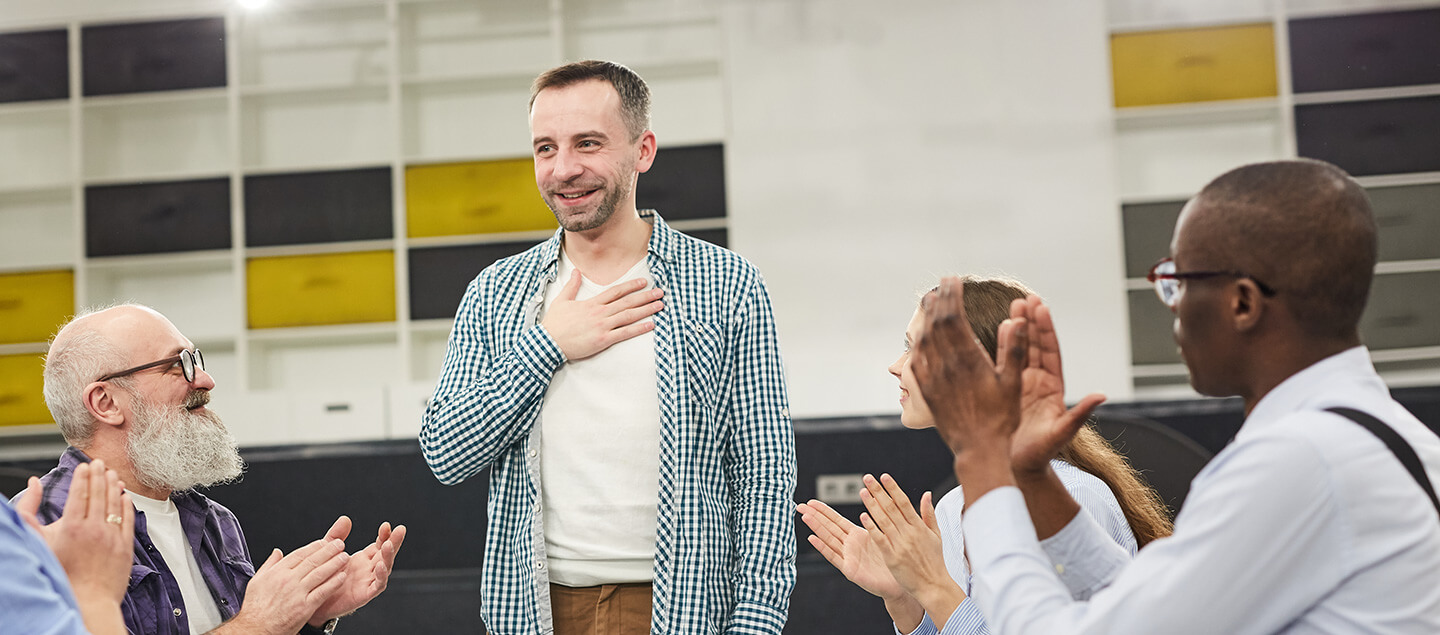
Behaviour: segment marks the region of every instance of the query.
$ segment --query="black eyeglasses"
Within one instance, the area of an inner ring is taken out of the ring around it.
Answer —
[[[106,381],[126,376],[155,367],[169,367],[178,363],[182,370],[186,382],[194,382],[197,370],[205,370],[204,358],[199,349],[182,349],[177,355],[121,371],[109,374],[102,377],[96,381]]]
[[[1197,279],[1224,276],[1248,279],[1255,283],[1262,293],[1268,297],[1276,295],[1276,290],[1247,273],[1235,271],[1204,271],[1176,272],[1174,260],[1166,257],[1157,262],[1147,274],[1147,280],[1152,283],[1158,296],[1165,305],[1172,308],[1177,304],[1181,293],[1179,285],[1180,280]]]

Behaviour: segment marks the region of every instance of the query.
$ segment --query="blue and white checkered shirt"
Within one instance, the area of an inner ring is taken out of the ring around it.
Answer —
[[[771,306],[758,270],[736,254],[675,231],[648,209],[640,214],[654,224],[646,260],[657,287],[665,290],[665,308],[654,316],[661,427],[660,480],[652,634],[780,634],[795,578],[795,537],[792,512],[796,470],[793,435]],[[453,485],[491,466],[485,558],[481,589],[483,616],[490,632],[500,635],[539,635],[553,632],[540,491],[538,414],[551,378],[565,360],[557,345],[536,321],[546,287],[555,280],[562,230],[546,242],[486,268],[470,285],[459,308],[437,388],[426,413],[420,439],[425,458],[440,481]]]

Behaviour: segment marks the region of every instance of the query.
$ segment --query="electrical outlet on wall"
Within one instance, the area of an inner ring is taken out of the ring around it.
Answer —
[[[861,504],[860,491],[863,487],[862,474],[856,473],[852,474],[824,474],[816,477],[816,499],[831,505],[840,504]]]

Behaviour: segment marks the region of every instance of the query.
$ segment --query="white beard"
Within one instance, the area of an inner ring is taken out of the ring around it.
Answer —
[[[133,428],[127,441],[127,451],[136,478],[146,487],[177,492],[234,481],[243,473],[244,463],[239,455],[237,443],[217,414],[208,410],[199,412],[186,409],[207,403],[210,397],[206,391],[192,391],[183,405],[171,407],[158,406],[138,395],[133,402]]]

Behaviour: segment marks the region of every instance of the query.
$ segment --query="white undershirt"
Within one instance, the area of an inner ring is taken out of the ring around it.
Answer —
[[[175,579],[181,593],[191,633],[205,633],[219,626],[222,619],[212,595],[206,584],[183,531],[178,510],[171,499],[157,500],[139,495],[132,491],[131,496],[137,510],[145,514],[147,533]]]
[[[551,581],[568,587],[651,581],[653,575],[658,500],[660,424],[654,331],[616,344],[589,359],[565,362],[553,376],[542,406],[540,464],[547,559]],[[609,288],[639,278],[654,286],[644,257],[616,281],[603,287],[583,278],[577,299],[586,300]],[[556,281],[547,288],[544,307],[547,311],[568,281],[575,267],[562,251]]]

